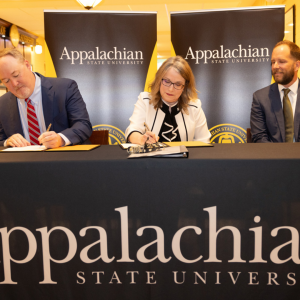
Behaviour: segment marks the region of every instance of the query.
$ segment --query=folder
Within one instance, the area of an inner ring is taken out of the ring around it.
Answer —
[[[136,158],[151,157],[155,157],[160,158],[158,157],[167,158],[172,158],[178,157],[187,158],[188,156],[188,151],[186,147],[184,146],[174,146],[176,147],[172,147],[162,148],[162,149],[158,151],[154,151],[143,153],[137,153],[131,154],[127,157],[130,158]]]

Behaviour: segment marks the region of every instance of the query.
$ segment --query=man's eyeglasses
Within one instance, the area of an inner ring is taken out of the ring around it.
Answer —
[[[162,79],[162,84],[168,87],[169,87],[173,84],[174,88],[178,90],[179,90],[183,89],[184,85],[178,82],[174,83],[172,83],[169,79]]]

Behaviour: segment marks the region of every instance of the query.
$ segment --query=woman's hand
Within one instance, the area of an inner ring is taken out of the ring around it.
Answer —
[[[144,145],[147,140],[147,143],[155,143],[160,139],[154,133],[150,131],[145,131],[147,132],[143,135],[138,132],[133,132],[129,137],[129,142],[132,143],[137,144]]]
[[[149,131],[145,131],[147,132],[145,134],[141,136],[141,142],[142,146],[146,141],[148,144],[152,144],[157,142],[159,138],[160,137],[156,137],[156,136],[153,132]]]

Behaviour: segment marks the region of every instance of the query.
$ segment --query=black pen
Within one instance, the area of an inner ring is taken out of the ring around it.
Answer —
[[[150,131],[150,129],[146,123],[145,121],[144,124],[144,125],[146,129],[146,131]],[[157,145],[159,148],[160,146],[158,143],[158,141],[153,144]],[[146,142],[148,141],[149,137],[148,138]]]

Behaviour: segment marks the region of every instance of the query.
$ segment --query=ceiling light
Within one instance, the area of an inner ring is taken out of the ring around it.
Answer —
[[[35,53],[37,54],[41,54],[42,52],[42,46],[40,45],[36,45],[35,48]]]
[[[82,5],[85,9],[89,10],[93,8],[101,2],[103,0],[76,0],[78,3]]]

